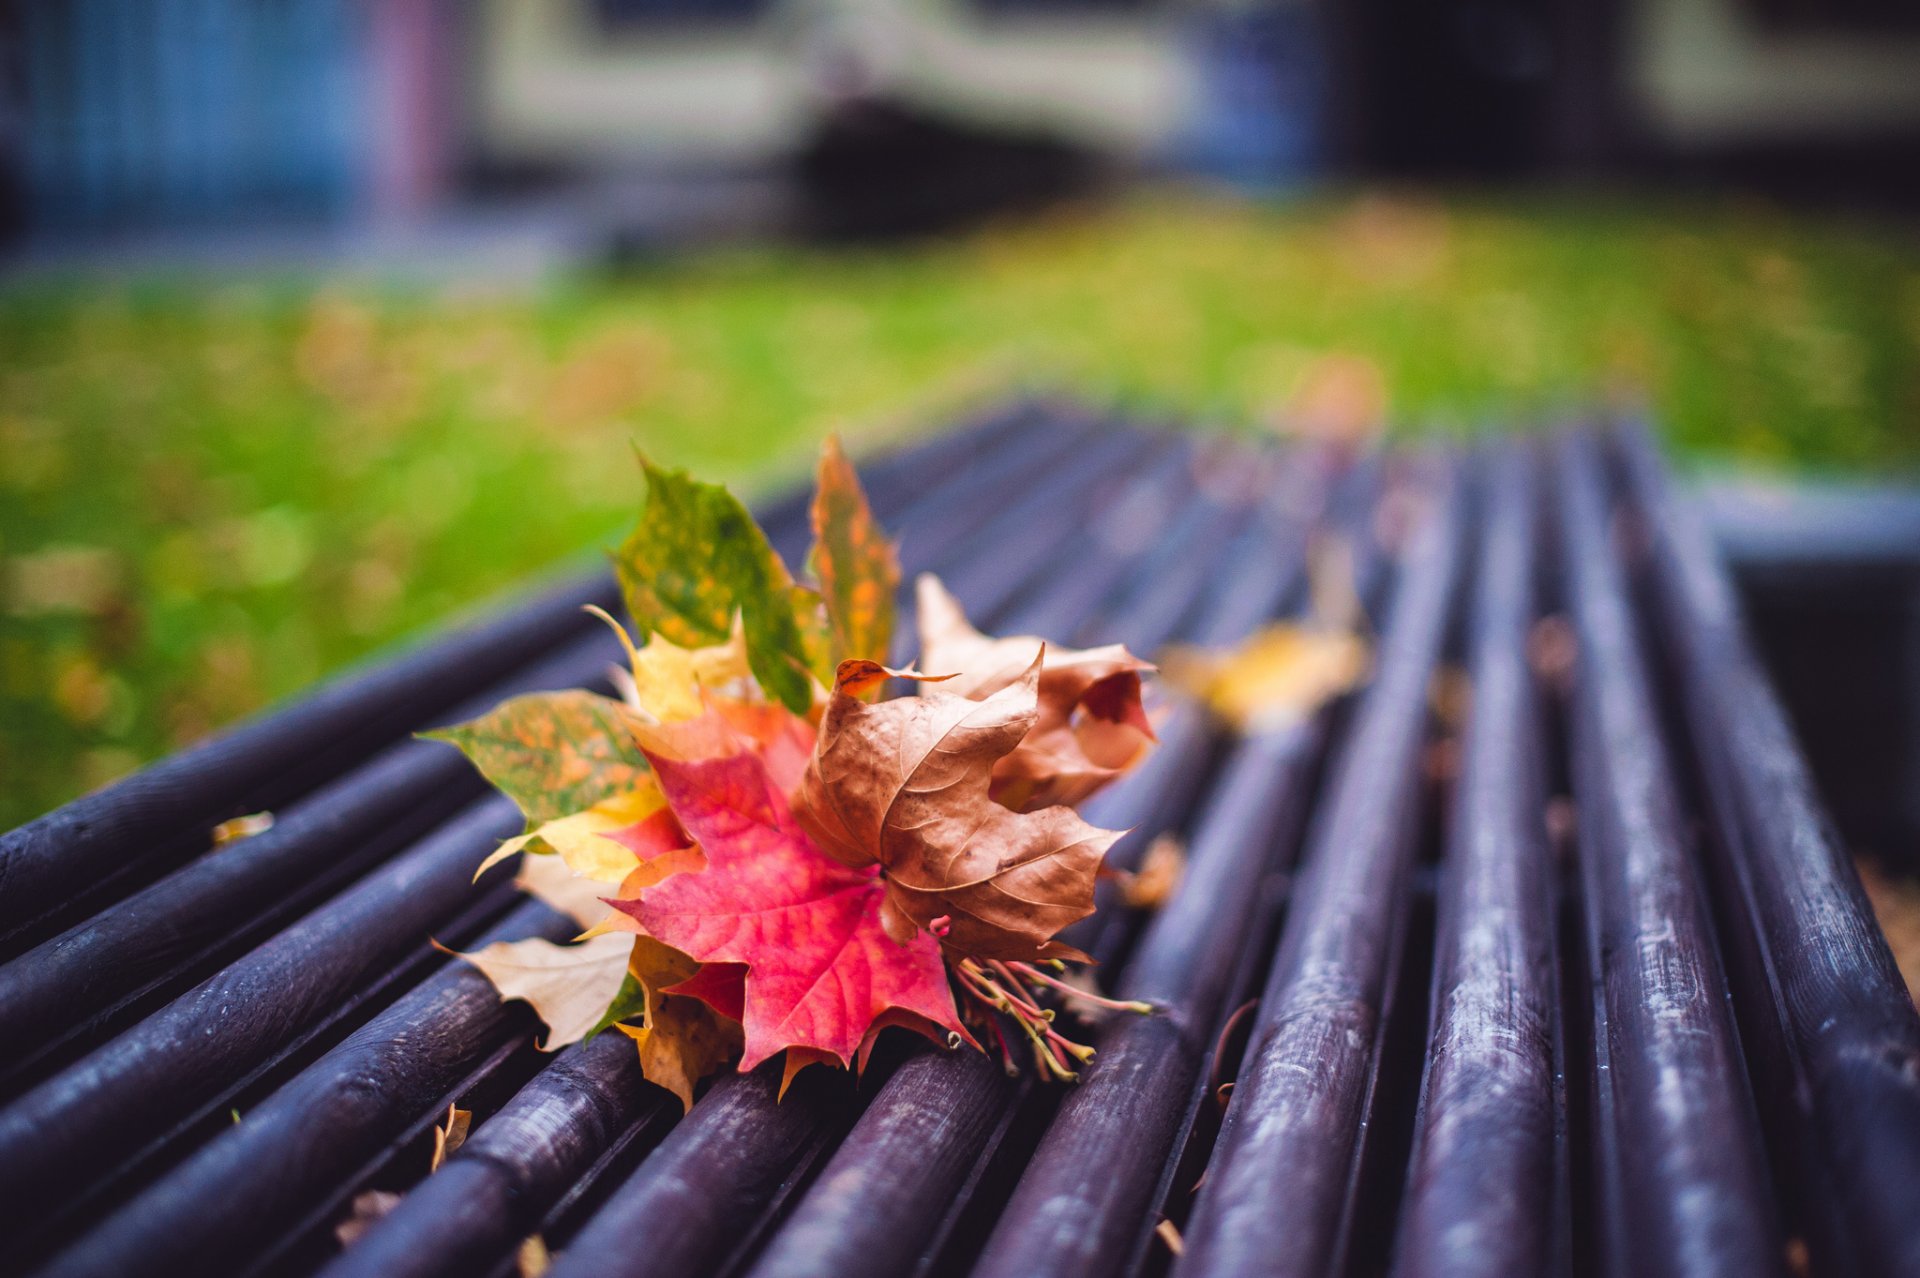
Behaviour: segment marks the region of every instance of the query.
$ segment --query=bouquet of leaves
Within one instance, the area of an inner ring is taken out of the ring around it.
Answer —
[[[864,1066],[881,1030],[894,1025],[1068,1080],[1093,1053],[1056,1030],[1048,1001],[1060,992],[1106,1004],[1065,977],[1086,955],[1054,938],[1091,912],[1104,856],[1121,832],[1092,827],[1074,807],[1142,759],[1154,737],[1140,698],[1147,665],[1117,645],[1083,651],[978,633],[936,578],[917,581],[921,655],[916,670],[887,667],[900,574],[895,547],[875,522],[852,467],[830,439],[818,467],[810,586],[797,581],[742,504],[723,489],[643,462],[647,493],[639,523],[614,558],[640,647],[611,616],[628,653],[617,699],[577,690],[519,696],[472,722],[433,734],[458,746],[525,814],[528,826],[485,863],[522,853],[520,886],[580,921],[582,935],[565,946],[536,937],[465,954],[508,997],[528,1000],[548,1026],[548,1050],[612,1027],[636,1040],[644,1074],[689,1104],[699,1079],[733,1062],[745,1072],[785,1052],[785,1085],[807,1065]]]

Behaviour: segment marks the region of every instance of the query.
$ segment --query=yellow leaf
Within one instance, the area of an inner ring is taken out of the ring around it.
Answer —
[[[446,1124],[434,1127],[434,1148],[429,1169],[429,1175],[438,1171],[450,1155],[459,1149],[464,1142],[469,1131],[471,1122],[471,1111],[461,1109],[450,1104]]]
[[[266,832],[273,827],[275,819],[272,812],[264,811],[230,819],[215,826],[211,836],[213,845],[217,848]]]
[[[1162,834],[1150,844],[1138,870],[1123,877],[1121,883],[1123,896],[1128,906],[1139,909],[1156,909],[1169,900],[1178,886],[1185,869],[1186,851],[1177,836]]]
[[[528,1237],[522,1242],[516,1254],[516,1266],[520,1278],[542,1278],[551,1267],[552,1257],[541,1236],[536,1234]]]
[[[1303,721],[1326,702],[1349,691],[1365,677],[1371,660],[1368,645],[1358,636],[1343,630],[1278,623],[1261,629],[1233,650],[1218,653],[1178,647],[1163,655],[1162,668],[1168,683],[1205,701],[1216,713],[1245,734],[1269,730]]]
[[[576,944],[560,945],[540,938],[494,943],[475,953],[459,953],[490,980],[504,1000],[520,999],[528,1002],[549,1030],[540,1047],[548,1052],[581,1040],[603,1017],[626,977],[631,938],[613,933]]]
[[[607,884],[618,884],[638,865],[638,858],[628,849],[605,835],[640,823],[666,805],[664,799],[650,774],[638,778],[633,788],[603,801],[588,810],[551,820],[526,833],[507,840],[481,864],[481,873],[506,857],[534,846],[537,842],[546,845],[576,874]]]
[[[645,1010],[642,1027],[620,1024],[615,1027],[636,1041],[644,1076],[675,1095],[690,1110],[695,1084],[741,1052],[744,1035],[740,1024],[721,1015],[700,998],[663,992],[693,977],[702,965],[683,953],[649,936],[634,936],[629,971],[645,990]]]
[[[702,693],[733,692],[751,675],[742,620],[737,612],[726,643],[693,648],[681,647],[655,631],[644,647],[636,648],[626,630],[617,620],[598,608],[588,608],[615,630],[627,652],[630,670],[622,682],[622,695],[627,704],[663,724],[698,718],[706,709]]]

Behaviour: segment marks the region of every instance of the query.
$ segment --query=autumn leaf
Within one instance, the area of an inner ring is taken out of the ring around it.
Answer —
[[[979,701],[936,689],[870,706],[836,687],[822,720],[815,754],[794,798],[794,815],[823,851],[849,865],[884,867],[887,931],[903,941],[929,928],[954,952],[981,958],[1027,961],[1085,956],[1052,938],[1059,930],[1094,911],[1093,887],[1103,855],[1120,833],[1093,827],[1063,805],[1017,814],[989,797],[993,769],[1034,728],[1044,653],[1035,650],[1023,675]],[[857,679],[861,663],[849,662],[842,669]]]
[[[599,1023],[626,979],[633,938],[614,932],[574,944],[561,945],[536,937],[514,942],[496,942],[474,953],[456,953],[484,973],[504,1000],[520,999],[528,1002],[549,1030],[540,1048],[550,1052],[584,1038]]]
[[[434,1145],[429,1168],[429,1174],[436,1172],[442,1167],[447,1159],[463,1145],[469,1132],[472,1118],[471,1112],[450,1104],[446,1122],[434,1128]]]
[[[1272,730],[1303,721],[1325,703],[1354,688],[1367,674],[1370,659],[1367,642],[1349,631],[1325,626],[1276,623],[1260,630],[1232,649],[1221,653],[1178,646],[1161,655],[1167,682],[1204,701],[1213,711],[1244,734]]]
[[[623,624],[603,610],[590,604],[586,610],[604,621],[619,639],[629,659],[628,670],[612,672],[625,704],[652,722],[670,722],[695,718],[704,713],[707,693],[735,692],[750,673],[741,618],[737,612],[726,643],[702,648],[683,648],[657,633],[650,635],[645,646],[637,648]]]
[[[639,522],[613,558],[628,609],[638,626],[686,649],[726,644],[737,614],[741,619],[750,669],[765,692],[795,712],[804,712],[813,700],[813,681],[827,659],[826,627],[818,595],[797,584],[746,508],[722,486],[697,482],[682,472],[664,470],[642,458],[648,492]]]
[[[959,672],[942,690],[978,701],[1018,681],[1043,645],[1046,653],[1038,684],[1038,713],[1028,736],[994,766],[992,792],[995,800],[1022,812],[1060,804],[1077,805],[1142,759],[1155,737],[1141,702],[1141,675],[1155,668],[1116,644],[1088,650],[1061,649],[1033,636],[991,638],[974,629],[956,600],[931,573],[917,579],[917,608],[921,642],[920,669],[941,673]]]
[[[905,1008],[946,1032],[963,1034],[938,945],[928,935],[909,935],[903,942],[890,937],[879,920],[887,891],[875,867],[851,868],[824,856],[793,819],[782,791],[770,781],[766,764],[716,714],[698,729],[683,729],[667,742],[676,753],[648,753],[667,799],[709,860],[706,872],[675,876],[616,907],[636,918],[646,933],[706,964],[745,964],[742,1016],[745,1040],[741,1069],[748,1070],[788,1047],[814,1048],[849,1063],[875,1019],[891,1008]]]
[[[811,517],[815,541],[811,562],[826,603],[832,638],[831,659],[834,665],[848,658],[886,659],[892,637],[895,597],[899,587],[900,572],[896,548],[875,521],[857,475],[835,436],[828,436],[821,453]]]
[[[737,1016],[723,1016],[706,1003],[681,991],[681,984],[697,977],[706,967],[679,951],[647,935],[636,936],[629,962],[629,980],[639,991],[638,1007],[631,1004],[620,1021],[637,1014],[644,1018],[641,1026],[618,1024],[617,1029],[636,1041],[643,1073],[650,1081],[674,1094],[690,1110],[695,1085],[742,1051],[743,1035]]]
[[[546,822],[590,809],[601,802],[651,785],[644,758],[624,727],[630,712],[618,702],[583,690],[529,694],[511,699],[476,720],[422,734],[457,746],[491,784],[510,797],[527,817],[529,831]]]

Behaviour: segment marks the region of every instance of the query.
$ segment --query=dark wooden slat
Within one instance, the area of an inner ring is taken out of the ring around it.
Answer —
[[[477,611],[474,619],[405,654],[339,676],[290,704],[279,707],[0,836],[0,944],[9,944],[49,909],[71,920],[76,899],[110,900],[113,883],[134,879],[147,863],[174,864],[205,849],[210,827],[237,813],[276,807],[358,762],[365,754],[535,660],[594,624],[579,613],[587,602],[615,608],[619,597],[607,572],[597,568]],[[932,444],[882,460],[873,478],[876,502],[887,514],[903,508],[895,490],[914,497],[966,458],[970,447],[1037,438],[1032,407],[1023,406]],[[804,493],[773,502],[765,513],[770,526],[796,541],[805,524]]]
[[[0,1040],[37,1045],[6,1063],[4,1085],[13,1089],[16,1078],[43,1074],[71,1053],[61,1050],[82,1034],[92,1040],[136,1014],[264,938],[483,794],[483,783],[460,755],[442,744],[420,741],[399,744],[285,810],[271,830],[187,866],[0,968]],[[578,674],[618,658],[612,635],[584,635],[560,654],[509,680],[508,685],[456,710],[452,717],[470,717],[491,708],[495,694],[579,685]]]
[[[1914,1211],[1920,1179],[1920,1022],[1853,868],[1823,809],[1803,754],[1747,637],[1740,603],[1697,516],[1669,493],[1650,436],[1635,431],[1624,440],[1633,493],[1652,537],[1649,581],[1661,647],[1669,659],[1714,818],[1712,868],[1735,915],[1726,940],[1748,1014],[1742,1027],[1750,1050],[1766,1064],[1766,1112],[1784,1131],[1787,1147],[1775,1155],[1806,1207],[1816,1272],[1888,1275],[1920,1273],[1920,1212]]]
[[[1408,1276],[1546,1274],[1550,1269],[1556,1116],[1554,897],[1547,848],[1541,709],[1526,652],[1539,568],[1535,459],[1522,447],[1507,447],[1493,464],[1480,548],[1470,656],[1472,707],[1440,890],[1431,1032],[1395,1271]]]
[[[1594,443],[1582,434],[1563,441],[1555,496],[1579,652],[1573,701],[1572,744],[1591,978],[1596,989],[1596,1038],[1604,1047],[1596,1098],[1603,1166],[1598,1177],[1605,1271],[1619,1275],[1751,1275],[1784,1272],[1784,1257],[1749,1087],[1690,831],[1674,784],[1674,758],[1662,733],[1620,565],[1610,542],[1613,531]]]
[[[506,1107],[480,1125],[461,1149],[436,1173],[409,1192],[400,1206],[324,1270],[326,1278],[411,1278],[482,1272],[534,1231],[545,1214],[618,1135],[647,1116],[678,1102],[644,1080],[632,1042],[620,1034],[604,1033],[592,1041],[569,1048],[522,1089]]]
[[[822,1137],[845,1125],[855,1111],[853,1080],[843,1072],[820,1069],[802,1071],[783,1101],[776,1101],[782,1066],[776,1058],[749,1074],[725,1074],[702,1098],[693,1116],[676,1127],[647,1159],[642,1169],[568,1244],[550,1271],[552,1278],[574,1275],[667,1274],[692,1276],[713,1271],[743,1237]]]
[[[496,796],[485,800],[332,902],[196,987],[160,1011],[0,1110],[0,1192],[20,1208],[7,1214],[11,1233],[40,1223],[40,1218],[118,1157],[164,1129],[191,1101],[238,1079],[272,1052],[294,1040],[308,1024],[470,900],[473,869],[496,842],[522,827],[512,803]]]
[[[1326,810],[1318,818],[1205,1186],[1196,1205],[1178,1272],[1185,1275],[1261,1273],[1308,1276],[1337,1271],[1344,1242],[1343,1220],[1357,1168],[1396,945],[1410,906],[1430,677],[1441,652],[1462,555],[1461,501],[1443,476],[1436,510],[1426,518],[1407,554],[1372,685],[1363,696],[1352,736],[1341,751]]]
[[[523,1005],[502,1003],[483,975],[463,964],[453,963],[363,1026],[328,1054],[39,1271],[46,1275],[123,1275],[133,1273],[213,1273],[230,1271],[302,1213],[328,1185],[372,1153],[392,1130],[429,1109],[476,1064],[503,1043],[509,1030],[525,1033],[532,1021]],[[578,931],[577,924],[535,902],[526,902],[481,942],[539,936],[560,942]]]
[[[1080,1084],[1065,1097],[973,1271],[978,1274],[1111,1274],[1131,1266],[1154,1226],[1154,1209],[1192,1119],[1221,1017],[1269,873],[1287,863],[1310,802],[1309,786],[1327,738],[1327,713],[1240,740],[1208,796],[1179,890],[1153,919],[1119,982],[1119,996],[1161,1007],[1153,1017],[1116,1017],[1093,1040],[1098,1052]],[[1213,644],[1234,641],[1233,627],[1251,627],[1297,594],[1304,577],[1304,533],[1292,532],[1283,542],[1293,563],[1283,573],[1249,555],[1270,577],[1262,608],[1249,608],[1247,591],[1230,589],[1202,630]]]

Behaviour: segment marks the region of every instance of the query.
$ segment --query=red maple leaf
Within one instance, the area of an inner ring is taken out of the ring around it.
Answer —
[[[849,1065],[876,1020],[892,1010],[914,1015],[888,1018],[943,1039],[942,1029],[968,1037],[957,1015],[938,941],[921,932],[903,944],[889,937],[880,920],[885,891],[877,866],[849,867],[824,855],[791,817],[785,795],[769,777],[767,763],[738,736],[712,721],[683,731],[648,733],[649,759],[669,804],[707,857],[706,871],[680,874],[646,890],[639,900],[612,903],[638,920],[650,935],[704,963],[746,964],[743,1016],[745,1048],[740,1068],[746,1071],[789,1046],[818,1049]],[[680,743],[692,745],[698,757],[675,757]]]

